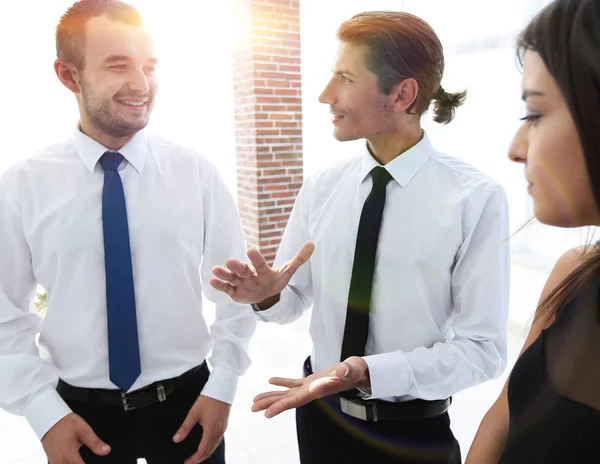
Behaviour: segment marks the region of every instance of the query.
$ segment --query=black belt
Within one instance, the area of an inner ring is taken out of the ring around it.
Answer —
[[[204,361],[201,365],[197,366],[177,377],[155,382],[143,388],[127,393],[121,390],[100,389],[90,388],[76,387],[59,380],[56,390],[61,397],[74,401],[95,405],[112,406],[121,406],[126,411],[132,410],[148,406],[163,401],[178,388],[180,388],[191,382],[194,378],[203,374],[208,380],[209,370],[207,365]]]
[[[430,418],[444,414],[448,409],[452,401],[451,397],[441,400],[436,400],[430,401],[418,399],[402,402],[392,402],[377,400],[365,400],[358,398],[349,398],[339,395],[331,395],[337,404],[338,400],[341,411],[348,415],[365,421],[376,422],[383,420],[410,420]],[[310,357],[308,357],[304,364],[304,375],[307,376],[313,373]]]

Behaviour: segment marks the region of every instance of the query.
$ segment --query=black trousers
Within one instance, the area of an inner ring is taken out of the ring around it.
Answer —
[[[461,458],[459,445],[450,429],[450,420],[447,413],[432,418],[413,420],[389,420],[377,422],[367,422],[344,414],[339,407],[339,399],[335,396],[311,402],[295,410],[300,458],[301,464],[372,464],[461,464]]]
[[[145,458],[148,464],[180,464],[196,452],[202,436],[202,429],[200,425],[196,425],[185,440],[177,445],[171,439],[181,425],[201,391],[209,376],[208,367],[199,371],[191,381],[175,390],[165,401],[134,410],[126,411],[121,407],[92,405],[65,399],[70,408],[87,422],[101,439],[112,447],[108,456],[97,456],[83,445],[79,452],[86,464],[136,464],[137,458]],[[225,464],[225,446],[223,440],[209,460],[203,462],[207,464]]]

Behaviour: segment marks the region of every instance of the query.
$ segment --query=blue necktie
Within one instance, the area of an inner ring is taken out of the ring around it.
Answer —
[[[124,157],[118,152],[107,151],[101,158],[100,162],[105,172],[102,199],[102,213],[105,259],[108,340],[110,380],[123,391],[128,391],[141,373],[134,289],[127,214],[123,185],[117,169]]]

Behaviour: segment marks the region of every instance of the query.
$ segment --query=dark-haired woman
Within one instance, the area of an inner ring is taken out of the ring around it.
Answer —
[[[467,464],[600,463],[600,246],[590,246],[569,251],[560,258],[546,283],[531,329],[519,358],[500,396],[484,417],[467,458]],[[527,113],[510,149],[509,159],[524,164],[537,219],[543,223],[564,227],[600,225],[600,32],[600,0],[557,0],[546,7],[519,36],[519,56],[523,65],[523,97],[527,106]]]

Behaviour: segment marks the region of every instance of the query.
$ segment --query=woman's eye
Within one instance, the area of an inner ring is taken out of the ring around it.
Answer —
[[[541,115],[537,114],[530,114],[520,118],[520,120],[529,124],[532,125],[536,122],[541,118]]]

